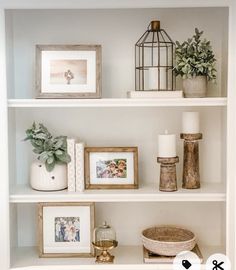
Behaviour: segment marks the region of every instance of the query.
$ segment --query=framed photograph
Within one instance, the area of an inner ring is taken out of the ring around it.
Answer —
[[[36,45],[36,86],[38,93],[38,98],[101,98],[101,45]]]
[[[94,203],[70,203],[38,203],[38,213],[39,257],[90,257],[94,255],[93,248],[91,244],[94,225]]]
[[[85,189],[133,189],[138,188],[138,147],[85,147]]]

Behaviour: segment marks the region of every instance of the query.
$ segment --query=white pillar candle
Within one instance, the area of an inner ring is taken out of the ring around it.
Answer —
[[[162,157],[167,158],[172,157],[176,157],[176,135],[174,134],[168,134],[168,131],[165,131],[165,134],[159,135],[158,138],[158,157]]]
[[[197,112],[183,112],[182,119],[182,133],[187,134],[195,134],[200,132],[199,123],[199,113]]]
[[[165,90],[167,89],[166,82],[166,69],[164,68],[160,68],[160,77],[159,77],[158,68],[154,67],[150,68],[149,67],[148,74],[148,89],[151,90],[158,90],[159,88],[159,80],[160,78],[160,90]]]

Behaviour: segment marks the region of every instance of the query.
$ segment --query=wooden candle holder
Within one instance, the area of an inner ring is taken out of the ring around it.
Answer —
[[[196,189],[200,188],[200,183],[199,162],[199,145],[198,140],[202,139],[202,135],[201,133],[193,134],[183,134],[183,133],[179,135],[181,139],[184,139],[184,150],[183,171],[183,182],[182,187],[186,189]]]
[[[176,167],[176,163],[179,162],[179,158],[177,155],[176,157],[172,157],[168,158],[159,157],[157,158],[157,162],[161,164],[160,169],[160,179],[159,190],[161,191],[168,192],[177,191],[177,186]]]

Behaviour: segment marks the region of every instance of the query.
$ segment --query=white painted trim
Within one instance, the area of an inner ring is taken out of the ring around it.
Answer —
[[[10,270],[65,270],[125,270],[172,270],[172,264],[147,264],[143,263],[142,246],[127,246],[117,245],[119,246],[111,251],[115,256],[115,260],[113,264],[99,264],[95,263],[95,258],[84,258],[82,259],[78,258],[74,259],[68,258],[56,258],[43,259],[38,258],[37,248],[33,247],[26,247],[14,249],[13,251],[16,257],[13,261],[13,266],[15,267]],[[202,253],[204,260],[205,261],[209,256],[217,251],[223,251],[223,247],[219,246],[199,246]],[[205,270],[205,266],[203,263],[201,269]]]
[[[194,190],[190,191],[188,190],[180,189],[176,192],[172,193],[164,193],[159,191],[157,186],[152,185],[150,186],[141,187],[136,190],[88,190],[84,192],[68,192],[67,190],[63,191],[55,192],[40,192],[33,190],[28,186],[20,185],[15,187],[10,196],[10,203],[24,203],[53,202],[76,202],[74,201],[83,202],[91,202],[89,201],[98,202],[176,202],[190,201],[193,202],[226,202],[226,195],[224,186],[221,184],[216,184],[202,183],[202,186],[200,190]]]
[[[235,256],[236,252],[235,248],[236,238],[235,230],[236,222],[236,202],[235,198],[236,190],[236,168],[235,164],[236,148],[235,137],[236,139],[236,120],[235,116],[236,98],[236,65],[235,67],[236,59],[236,33],[235,29],[236,21],[236,4],[234,0],[233,0],[229,12],[229,39],[228,62],[228,96],[227,119],[227,190],[226,213],[226,254],[230,257],[232,265],[232,269],[235,269],[236,263],[236,258]]]
[[[183,7],[215,7],[230,6],[230,0],[200,0],[196,1],[192,0],[181,0],[183,1],[176,0],[98,0],[56,0],[42,0],[38,1],[26,0],[1,0],[0,6],[7,9],[76,9],[74,8],[83,9],[90,9],[119,8],[152,8],[156,7],[160,8]]]
[[[1,217],[0,228],[1,234],[0,251],[0,255],[1,269],[8,269],[10,264],[10,255],[9,222],[9,195],[8,172],[8,140],[7,107],[7,94],[6,71],[5,34],[5,17],[4,10],[1,9],[0,12],[0,154],[1,152],[0,159],[1,185],[0,192],[0,201],[1,199],[0,208]]]
[[[195,106],[227,106],[227,98],[215,98],[171,98],[149,99],[140,99],[118,98],[114,98],[92,99],[8,99],[8,107],[11,108],[49,108],[60,107],[67,108],[84,107],[164,107]]]

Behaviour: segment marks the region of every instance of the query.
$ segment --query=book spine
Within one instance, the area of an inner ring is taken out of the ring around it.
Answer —
[[[68,191],[70,192],[74,192],[76,191],[76,187],[75,170],[75,139],[67,139],[67,151],[71,158],[71,162],[68,163],[67,167],[67,171],[68,187]]]
[[[84,143],[76,143],[75,147],[76,151],[76,191],[79,192],[83,192],[84,190]]]

